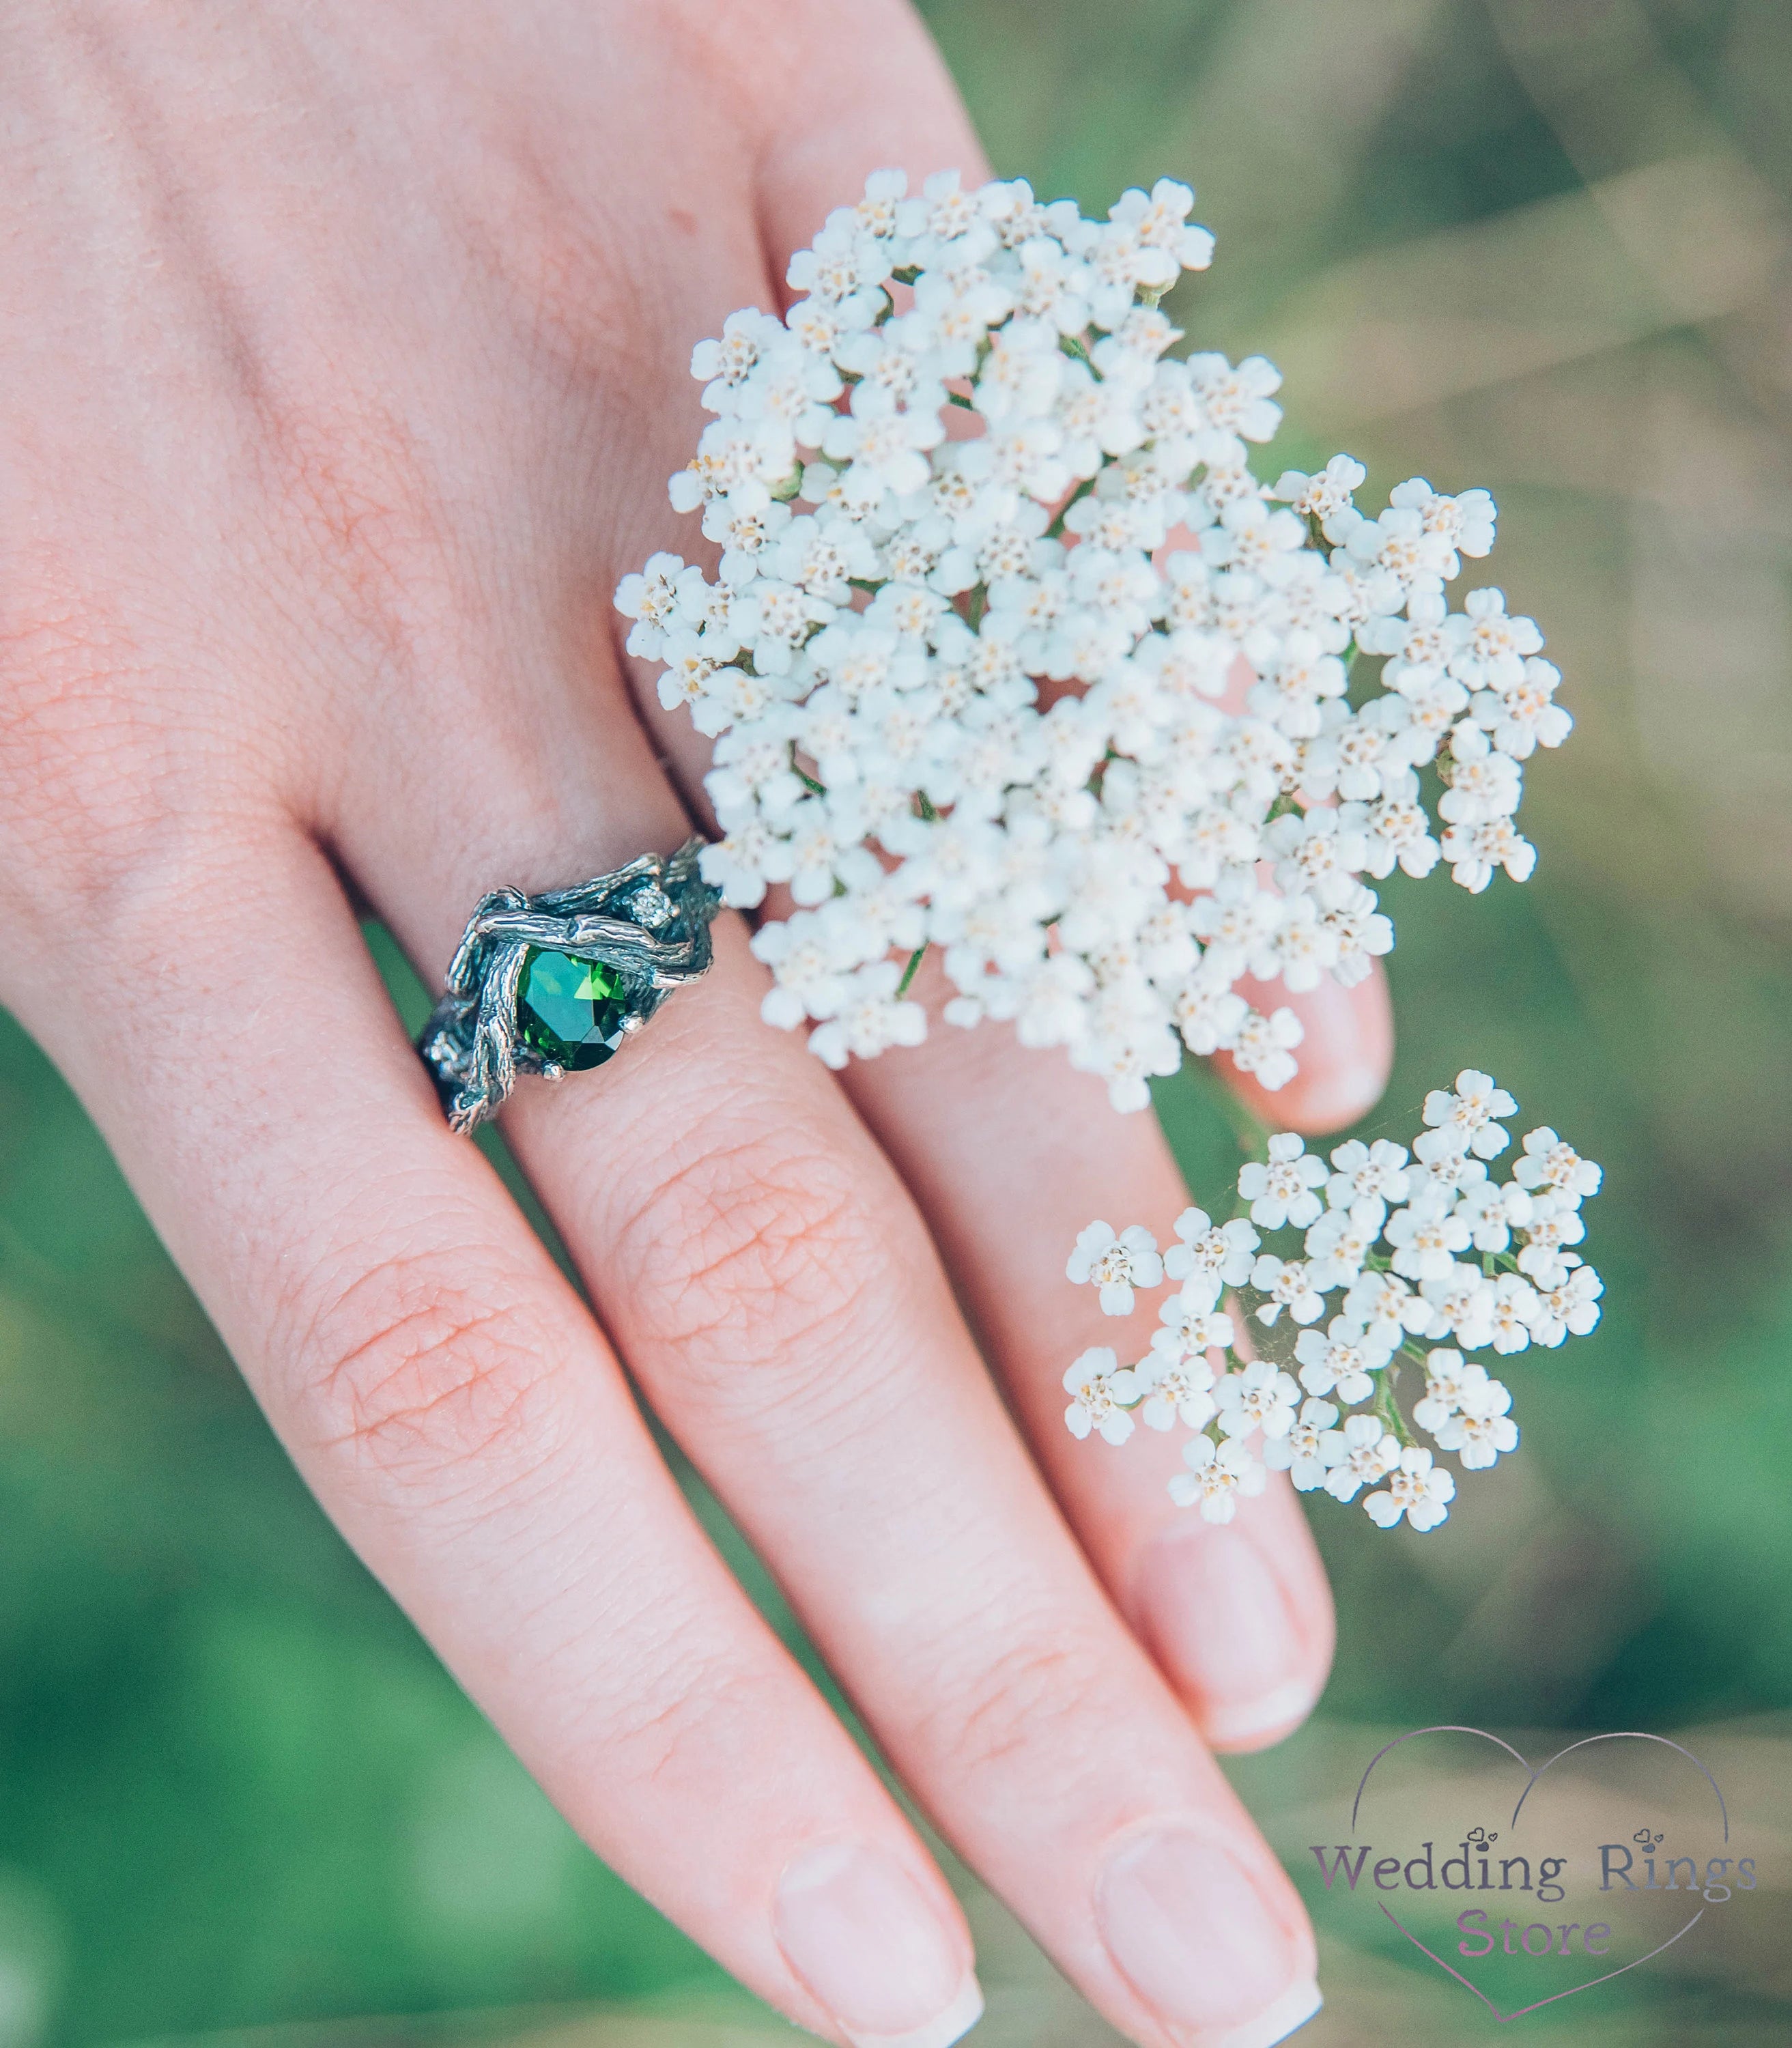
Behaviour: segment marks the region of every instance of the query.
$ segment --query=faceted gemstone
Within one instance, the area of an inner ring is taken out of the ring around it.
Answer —
[[[622,1045],[628,1007],[626,981],[617,969],[556,951],[531,948],[526,955],[518,989],[518,1033],[522,1042],[543,1060],[570,1071],[591,1069],[607,1061]]]

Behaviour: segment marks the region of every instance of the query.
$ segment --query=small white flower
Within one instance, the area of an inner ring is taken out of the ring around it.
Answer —
[[[1390,1204],[1404,1200],[1408,1193],[1407,1149],[1383,1138],[1368,1145],[1353,1140],[1333,1150],[1330,1156],[1332,1173],[1326,1188],[1327,1200],[1332,1208],[1347,1209],[1360,1199],[1375,1199]]]
[[[1181,269],[1203,270],[1211,262],[1214,239],[1208,229],[1189,224],[1187,217],[1194,204],[1194,192],[1187,185],[1168,178],[1158,179],[1149,196],[1137,189],[1128,190],[1110,211],[1110,221],[1131,230],[1143,245],[1166,250]]]
[[[1492,1467],[1499,1456],[1515,1449],[1519,1439],[1517,1427],[1510,1418],[1511,1394],[1500,1381],[1484,1375],[1479,1382],[1462,1390],[1456,1411],[1433,1432],[1441,1448],[1456,1453],[1464,1469],[1483,1469]]]
[[[1562,744],[1573,727],[1573,720],[1567,710],[1553,702],[1553,692],[1561,681],[1558,670],[1548,661],[1534,657],[1524,661],[1522,678],[1499,689],[1480,692],[1474,700],[1473,716],[1489,734],[1494,746],[1517,761],[1527,760],[1538,745],[1551,749]]]
[[[800,911],[786,921],[767,924],[754,934],[750,945],[756,957],[773,968],[778,979],[761,1003],[763,1020],[785,1030],[795,1029],[808,1018],[824,1019],[836,1014],[848,998],[851,970],[859,963],[841,956],[836,928],[816,911]]]
[[[1309,1399],[1302,1404],[1298,1417],[1284,1436],[1267,1441],[1263,1449],[1263,1461],[1270,1470],[1287,1469],[1296,1490],[1307,1492],[1323,1486],[1328,1468],[1325,1449],[1326,1437],[1338,1421],[1339,1410],[1323,1399]]]
[[[1577,1206],[1584,1199],[1599,1192],[1603,1173],[1599,1165],[1584,1158],[1546,1126],[1528,1133],[1522,1142],[1522,1155],[1514,1165],[1514,1177],[1525,1188],[1549,1192],[1561,1203]]]
[[[1134,1421],[1127,1409],[1138,1399],[1142,1391],[1134,1371],[1119,1367],[1115,1354],[1108,1348],[1092,1348],[1082,1353],[1066,1371],[1062,1385],[1072,1398],[1065,1412],[1065,1423],[1073,1436],[1085,1439],[1093,1430],[1114,1445],[1125,1442],[1133,1433]]]
[[[1503,868],[1511,879],[1521,882],[1528,880],[1535,867],[1536,848],[1519,834],[1507,816],[1486,818],[1476,823],[1449,827],[1439,841],[1442,858],[1451,863],[1453,880],[1472,893],[1480,893],[1488,886],[1496,870]]]
[[[1436,1090],[1426,1095],[1423,1112],[1425,1122],[1455,1141],[1458,1150],[1469,1150],[1484,1161],[1495,1158],[1511,1141],[1498,1119],[1516,1114],[1518,1105],[1513,1096],[1497,1086],[1490,1075],[1466,1069],[1457,1076],[1454,1092]]]
[[[1248,1162],[1240,1170],[1237,1185],[1240,1196],[1250,1203],[1252,1221],[1270,1230],[1288,1225],[1302,1228],[1313,1222],[1321,1213],[1321,1200],[1313,1190],[1324,1184],[1327,1177],[1324,1162],[1305,1153],[1304,1141],[1296,1134],[1279,1134],[1269,1138],[1267,1162]]]
[[[1423,478],[1414,478],[1396,487],[1391,494],[1391,503],[1396,507],[1416,510],[1426,529],[1440,536],[1454,550],[1477,559],[1488,555],[1494,544],[1496,509],[1489,493],[1479,488],[1451,496],[1436,492]],[[1445,572],[1454,575],[1453,567]]]
[[[1528,1282],[1516,1274],[1505,1274],[1495,1281],[1488,1313],[1493,1348],[1503,1356],[1527,1348],[1532,1340],[1531,1325],[1540,1309],[1539,1297]]]
[[[797,650],[816,627],[833,616],[833,607],[796,586],[762,577],[747,586],[729,612],[729,630],[751,653],[756,669],[763,675],[780,675],[789,670]]]
[[[1350,530],[1344,543],[1350,554],[1360,562],[1388,571],[1407,589],[1422,592],[1437,588],[1451,568],[1453,549],[1444,535],[1428,530],[1418,510],[1392,505],[1374,521],[1363,519]]]
[[[1287,813],[1275,820],[1265,832],[1266,844],[1276,856],[1275,884],[1286,895],[1311,894],[1322,907],[1329,908],[1350,899],[1357,886],[1353,878],[1367,865],[1368,851],[1361,806],[1347,805],[1336,808],[1317,807],[1302,814]]]
[[[1158,1350],[1154,1338],[1153,1349],[1135,1369],[1135,1375],[1146,1395],[1138,1414],[1146,1425],[1158,1431],[1168,1430],[1177,1419],[1192,1429],[1201,1429],[1216,1412],[1212,1392],[1216,1375],[1201,1357]]]
[[[833,1069],[843,1069],[849,1057],[871,1057],[892,1046],[914,1046],[925,1039],[925,1014],[919,1004],[901,999],[897,993],[902,971],[894,962],[882,960],[856,970],[833,1017],[819,1026],[809,1038],[809,1049]]]
[[[1542,1347],[1556,1348],[1569,1336],[1589,1335],[1600,1320],[1599,1298],[1603,1292],[1603,1282],[1592,1267],[1581,1264],[1565,1271],[1558,1283],[1540,1290],[1529,1322],[1531,1340]]]
[[[1322,1397],[1335,1394],[1344,1405],[1354,1405],[1370,1398],[1375,1387],[1371,1375],[1387,1366],[1394,1346],[1348,1316],[1333,1318],[1324,1336],[1316,1329],[1304,1330],[1297,1341],[1295,1352],[1301,1387],[1310,1394]]]
[[[723,839],[704,846],[698,863],[703,879],[721,893],[723,902],[734,908],[752,909],[762,901],[778,860],[781,844],[765,820],[751,816],[730,828]]]
[[[1386,1216],[1385,1207],[1379,1199],[1359,1199],[1348,1210],[1330,1208],[1306,1232],[1304,1249],[1313,1270],[1314,1284],[1323,1292],[1352,1284],[1367,1263],[1382,1232]]]
[[[1566,1199],[1553,1190],[1536,1197],[1522,1232],[1525,1242],[1518,1255],[1518,1266],[1542,1289],[1558,1286],[1570,1268],[1580,1263],[1569,1248],[1583,1242],[1586,1232],[1577,1199]]]
[[[1314,1284],[1312,1270],[1304,1261],[1285,1262],[1275,1255],[1265,1254],[1257,1259],[1251,1274],[1251,1285],[1270,1297],[1255,1309],[1255,1314],[1266,1326],[1273,1326],[1286,1307],[1294,1321],[1304,1325],[1315,1322],[1325,1311],[1324,1296]]]
[[[1226,1287],[1243,1285],[1251,1277],[1254,1259],[1260,1241],[1255,1231],[1242,1218],[1216,1226],[1204,1210],[1192,1207],[1181,1212],[1173,1228],[1178,1242],[1168,1247],[1162,1258],[1166,1274],[1181,1282],[1183,1298],[1194,1309],[1207,1310],[1215,1306]]]
[[[1074,1284],[1092,1284],[1097,1288],[1102,1313],[1112,1316],[1130,1315],[1135,1305],[1135,1287],[1156,1287],[1164,1278],[1164,1262],[1158,1253],[1155,1238],[1141,1225],[1130,1226],[1117,1235],[1108,1224],[1097,1220],[1081,1231],[1067,1263],[1066,1275]]]
[[[1247,357],[1234,368],[1222,355],[1202,353],[1189,358],[1189,371],[1209,423],[1221,435],[1235,435],[1247,440],[1264,441],[1273,436],[1280,422],[1282,408],[1270,402],[1270,395],[1281,387],[1281,374],[1263,357]]]
[[[1422,1281],[1419,1291],[1430,1314],[1418,1332],[1434,1340],[1447,1340],[1467,1352],[1485,1348],[1492,1344],[1495,1286],[1479,1266],[1458,1263],[1445,1274]]]
[[[1500,1254],[1508,1250],[1512,1228],[1528,1223],[1535,1204],[1522,1187],[1484,1180],[1464,1188],[1457,1200],[1456,1213],[1469,1230],[1472,1248],[1484,1254]]]
[[[1273,1092],[1286,1084],[1298,1069],[1292,1052],[1304,1039],[1304,1028],[1293,1010],[1284,1005],[1266,1015],[1250,1010],[1235,1030],[1228,1051],[1239,1072],[1254,1076],[1263,1089]]]
[[[1503,593],[1491,588],[1471,592],[1464,600],[1464,611],[1450,622],[1454,644],[1449,665],[1451,674],[1472,688],[1507,688],[1522,680],[1526,657],[1537,654],[1542,645],[1542,636],[1532,619],[1508,616]]]
[[[1347,1418],[1341,1429],[1327,1430],[1321,1438],[1321,1455],[1328,1468],[1324,1484],[1326,1491],[1342,1502],[1350,1503],[1363,1486],[1374,1484],[1397,1465],[1401,1451],[1398,1440],[1375,1415],[1358,1414]]]
[[[1200,1356],[1211,1350],[1231,1349],[1236,1335],[1231,1315],[1199,1306],[1184,1289],[1169,1297],[1159,1308],[1161,1328],[1152,1336],[1153,1350],[1172,1360]]]
[[[1422,1131],[1415,1137],[1412,1148],[1415,1163],[1410,1175],[1409,1200],[1422,1203],[1430,1201],[1449,1206],[1469,1190],[1488,1180],[1488,1164],[1463,1148],[1459,1132],[1447,1126]]]
[[[624,577],[614,599],[615,608],[634,622],[626,640],[626,651],[633,655],[650,658],[661,654],[666,633],[678,617],[683,579],[698,572],[688,572],[681,557],[661,551],[650,557],[642,572]]]
[[[1328,522],[1335,522],[1340,514],[1353,509],[1353,494],[1367,479],[1364,466],[1344,454],[1332,456],[1323,471],[1311,475],[1292,470],[1283,472],[1270,494],[1274,498],[1288,502],[1297,514],[1318,522],[1330,538],[1339,539],[1342,534],[1332,533]]]
[[[1239,1497],[1261,1494],[1266,1482],[1266,1470],[1238,1438],[1229,1439],[1220,1446],[1204,1435],[1197,1437],[1185,1447],[1183,1456],[1189,1471],[1173,1476],[1167,1484],[1171,1498],[1179,1506],[1198,1505],[1204,1519],[1220,1523],[1232,1520]]]
[[[1383,1529],[1394,1527],[1403,1516],[1415,1530],[1425,1531],[1437,1526],[1446,1518],[1448,1504],[1455,1495],[1455,1480],[1446,1469],[1434,1468],[1431,1452],[1415,1447],[1403,1451],[1385,1489],[1367,1494],[1363,1503],[1373,1520]]]
[[[1385,1235],[1391,1250],[1394,1271],[1419,1282],[1441,1279],[1451,1273],[1456,1254],[1468,1249],[1470,1241],[1469,1225],[1456,1213],[1433,1199],[1396,1211],[1386,1224]]]
[[[1417,1334],[1429,1327],[1432,1316],[1431,1306],[1403,1280],[1391,1273],[1368,1270],[1360,1275],[1344,1296],[1344,1312],[1391,1352],[1406,1334]]]
[[[1248,1435],[1259,1429],[1270,1439],[1285,1434],[1292,1422],[1301,1390],[1293,1377],[1268,1362],[1259,1360],[1220,1378],[1215,1389],[1219,1428],[1228,1437]]]
[[[1484,1367],[1465,1361],[1460,1352],[1447,1348],[1430,1350],[1425,1359],[1426,1392],[1414,1406],[1413,1414],[1416,1425],[1433,1433],[1460,1410],[1464,1390],[1486,1379]]]

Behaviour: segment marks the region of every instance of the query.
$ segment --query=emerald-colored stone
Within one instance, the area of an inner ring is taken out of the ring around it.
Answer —
[[[625,979],[617,969],[556,951],[531,948],[526,955],[518,989],[517,1032],[522,1042],[543,1060],[570,1071],[588,1069],[606,1061],[622,1045],[628,1007]]]

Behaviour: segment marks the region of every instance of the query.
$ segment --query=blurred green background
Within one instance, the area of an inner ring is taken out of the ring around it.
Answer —
[[[1197,344],[1270,353],[1289,377],[1274,468],[1348,448],[1371,467],[1370,502],[1405,475],[1492,490],[1503,510],[1498,553],[1475,571],[1543,622],[1580,727],[1570,747],[1534,765],[1524,817],[1543,855],[1535,882],[1472,902],[1442,882],[1392,887],[1401,1058],[1384,1115],[1403,1135],[1425,1088],[1472,1061],[1608,1166],[1591,1247],[1610,1290],[1595,1340],[1512,1365],[1528,1453],[1472,1489],[1443,1535],[1385,1539],[1356,1517],[1317,1515],[1344,1614],[1337,1674],[1314,1728],[1236,1775],[1292,1860],[1388,1730],[1459,1717],[1520,1729],[1695,1729],[1778,1874],[1721,1944],[1523,2023],[1539,2039],[1771,2043],[1792,2038],[1784,1848],[1792,1827],[1792,8],[1779,0],[932,0],[926,11],[1000,170],[1104,209],[1127,183],[1188,177],[1220,241],[1217,266],[1173,303]],[[294,2042],[498,2038],[672,2045],[788,2036],[576,1844],[304,1494],[86,1121],[38,1052],[0,1027],[0,2048],[281,2027]],[[1492,2025],[1459,1991],[1320,1903],[1331,2007],[1303,2041],[1480,2041]],[[992,1993],[990,2041],[1110,2041],[968,1878]],[[1202,1079],[1169,1084],[1162,1108],[1199,1189],[1230,1168],[1230,1140]]]

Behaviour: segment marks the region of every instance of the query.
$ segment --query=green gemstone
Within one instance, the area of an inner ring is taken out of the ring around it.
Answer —
[[[556,951],[530,948],[526,955],[518,989],[518,1033],[521,1041],[544,1061],[569,1071],[588,1069],[606,1061],[622,1045],[629,1007],[626,980],[617,969]]]

